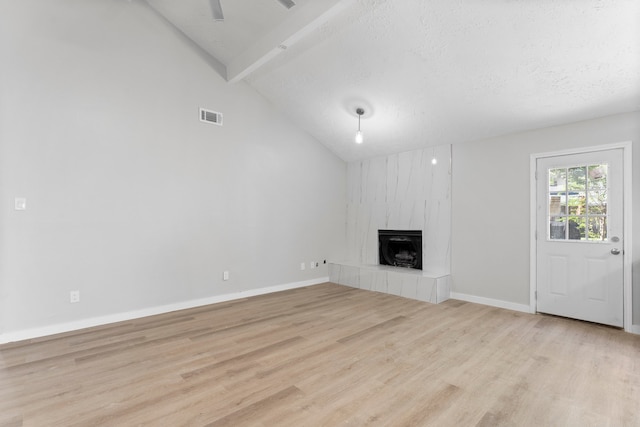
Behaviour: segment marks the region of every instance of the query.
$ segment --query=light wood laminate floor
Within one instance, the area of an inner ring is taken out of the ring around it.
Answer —
[[[192,309],[23,342],[0,346],[0,426],[347,426],[640,426],[640,336],[593,324],[541,315],[533,315],[452,300],[438,305],[326,283],[320,285]]]

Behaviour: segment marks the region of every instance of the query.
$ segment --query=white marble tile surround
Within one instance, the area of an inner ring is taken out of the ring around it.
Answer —
[[[353,265],[329,263],[329,278],[331,282],[343,285],[367,290],[391,294],[436,304],[449,299],[450,295],[450,275],[436,277],[430,276],[417,270],[400,269],[396,267]]]
[[[439,303],[448,299],[450,295],[451,192],[451,145],[442,145],[348,164],[347,237],[347,261],[329,263],[329,277],[332,282],[352,287],[391,294],[433,303]],[[412,270],[378,265],[378,229],[422,230],[423,270]],[[433,158],[437,158],[437,164],[432,163]]]
[[[423,270],[437,276],[450,275],[451,214],[451,145],[444,145],[367,160],[348,163],[347,238],[347,258],[349,262],[362,265],[378,265],[378,229],[422,230],[423,252]],[[431,161],[434,157],[439,161],[434,166]]]

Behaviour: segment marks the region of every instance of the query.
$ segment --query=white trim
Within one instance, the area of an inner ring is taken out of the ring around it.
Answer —
[[[537,158],[552,157],[567,155],[581,154],[593,152],[603,151],[622,148],[623,149],[630,149],[632,145],[632,141],[626,141],[615,143],[602,145],[592,146],[561,150],[552,152],[548,152],[538,153],[531,154],[531,157]]]
[[[539,157],[533,154],[530,157],[530,294],[529,313],[537,313],[537,298],[536,294],[537,286],[537,237],[536,233],[537,229],[537,219],[536,215],[537,209],[537,161]]]
[[[490,306],[521,312],[530,313],[529,305],[494,299],[455,292],[451,292],[450,298],[453,299],[465,301]]]
[[[633,300],[632,291],[633,287],[632,278],[633,261],[632,254],[632,235],[633,237],[632,228],[632,186],[633,182],[632,175],[632,160],[633,156],[632,149],[633,143],[630,141],[623,145],[623,180],[624,184],[623,203],[623,255],[624,269],[623,273],[624,279],[624,327],[625,331],[640,334],[640,324],[634,329],[633,320]]]
[[[186,309],[255,296],[324,283],[329,281],[328,277],[321,278],[243,291],[176,303],[109,315],[41,327],[0,334],[0,344],[36,338],[98,326],[124,321]]]
[[[557,152],[536,153],[530,155],[530,168],[531,172],[530,179],[530,299],[529,312],[536,313],[536,290],[537,286],[536,267],[537,250],[535,237],[536,229],[536,214],[537,192],[535,175],[537,160],[541,158],[587,153],[615,149],[623,149],[623,235],[624,249],[623,256],[624,267],[623,276],[624,298],[623,307],[624,313],[623,320],[624,330],[631,333],[640,334],[640,325],[632,325],[633,316],[632,293],[632,200],[632,140],[616,143],[556,151]]]

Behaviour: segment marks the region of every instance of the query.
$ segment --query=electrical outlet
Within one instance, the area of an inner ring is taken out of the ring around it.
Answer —
[[[316,267],[316,263],[312,261],[311,263],[310,261],[310,268],[313,269]]]
[[[319,263],[317,261],[315,264],[316,269],[317,268],[319,267]]]
[[[75,291],[70,291],[70,297],[69,295],[70,301],[70,303],[78,303],[80,300],[80,291],[78,290],[73,290]]]
[[[300,265],[300,270],[305,270],[306,267],[304,262],[303,261]]]
[[[224,271],[223,274],[223,280],[225,281],[229,280],[229,271]]]

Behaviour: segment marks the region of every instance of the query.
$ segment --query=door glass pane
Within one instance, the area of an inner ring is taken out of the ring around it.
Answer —
[[[586,166],[582,166],[578,167],[568,168],[568,177],[567,188],[570,192],[573,191],[584,191],[586,188]]]
[[[601,191],[588,191],[588,214],[591,215],[593,214],[598,215],[607,213],[607,193],[605,189]]]
[[[560,216],[565,213],[565,210],[562,201],[562,197],[558,195],[550,195],[549,200],[549,214],[551,217]]]
[[[566,168],[560,169],[549,169],[549,188],[550,194],[554,194],[554,192],[561,192],[566,190]]]
[[[578,217],[568,217],[568,240],[583,240],[585,237],[585,230],[586,218],[582,216]]]
[[[570,192],[568,196],[568,211],[569,215],[581,215],[585,214],[586,206],[586,200],[583,192]]]
[[[594,189],[607,189],[607,180],[608,164],[600,164],[598,165],[593,165],[589,166],[589,188]]]
[[[606,216],[600,216],[596,217],[589,217],[589,227],[588,234],[589,240],[598,241],[605,241],[607,237],[607,229]]]
[[[565,227],[566,223],[564,220],[566,218],[561,218],[558,220],[550,221],[550,229],[549,231],[551,240],[566,240],[566,229]]]

